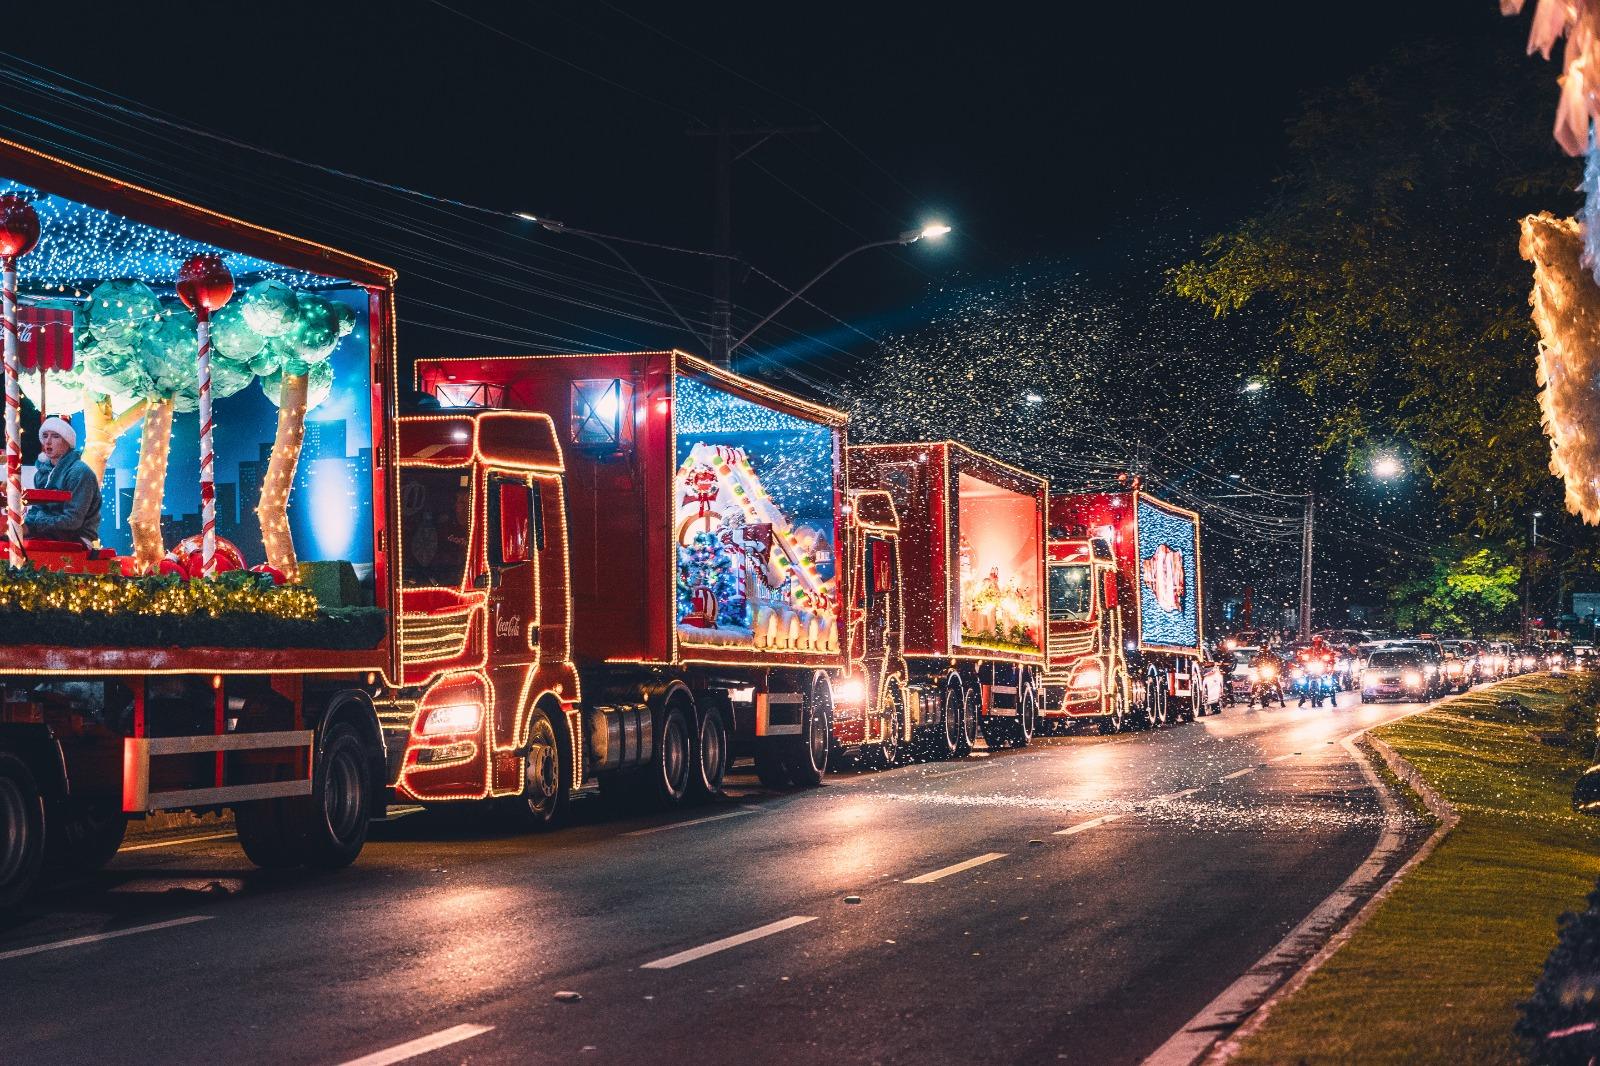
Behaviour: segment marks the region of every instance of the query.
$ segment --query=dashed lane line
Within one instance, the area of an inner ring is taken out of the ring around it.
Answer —
[[[1123,816],[1119,813],[1114,813],[1101,816],[1066,828],[1055,832],[1054,835],[1073,835],[1108,823],[1117,820]]]
[[[987,853],[971,859],[905,880],[904,884],[918,884],[931,883],[941,879],[990,862],[1005,857],[1007,853]]]
[[[754,929],[664,957],[641,965],[640,969],[668,969],[802,925],[816,920],[815,916],[793,916]]]
[[[210,920],[215,915],[195,915],[177,919],[85,936],[39,945],[0,952],[0,961],[118,938],[126,936]]]
[[[386,1066],[422,1055],[434,1050],[478,1036],[493,1030],[494,1026],[471,1024],[460,1024],[429,1035],[345,1062],[340,1066]]]
[[[1200,786],[1176,792],[1162,795],[1153,798],[1150,802],[1167,802],[1189,796],[1202,791],[1205,786]]]
[[[1236,779],[1245,776],[1254,772],[1258,767],[1251,766],[1223,776],[1219,781],[1226,781]]]
[[[192,843],[217,840],[232,839],[236,837],[237,833],[223,833],[203,836],[178,839],[145,844],[125,845],[119,848],[119,853],[169,847]]]
[[[690,820],[625,832],[621,836],[642,836],[709,823],[742,816],[760,813],[757,809],[741,809]]]

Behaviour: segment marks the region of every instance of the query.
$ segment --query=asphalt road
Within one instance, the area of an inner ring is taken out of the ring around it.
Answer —
[[[52,888],[0,929],[0,1061],[26,1063],[381,1063],[1139,1063],[1269,951],[1369,856],[1385,819],[1377,796],[1339,739],[1410,708],[1363,705],[1346,693],[1337,709],[1238,710],[1154,733],[1040,739],[1027,750],[879,772],[836,772],[820,789],[775,794],[734,776],[727,802],[665,814],[615,813],[594,800],[575,803],[575,825],[552,834],[514,837],[466,819],[417,814],[381,825],[356,866],[336,874],[256,872],[228,838],[125,850],[103,874]],[[394,1047],[428,1039],[444,1046],[402,1059]]]

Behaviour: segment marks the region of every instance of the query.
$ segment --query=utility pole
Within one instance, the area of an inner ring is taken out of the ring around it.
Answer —
[[[1307,492],[1304,503],[1304,513],[1300,594],[1299,638],[1302,643],[1309,642],[1312,628],[1312,567],[1314,512],[1314,495]]]
[[[731,233],[731,166],[736,159],[742,158],[774,135],[818,132],[821,127],[732,127],[726,116],[721,116],[715,128],[686,129],[686,135],[714,137],[714,247],[712,321],[710,360],[715,364],[731,369],[732,319],[731,267],[733,260]],[[732,147],[733,136],[753,136],[759,138],[735,156]]]

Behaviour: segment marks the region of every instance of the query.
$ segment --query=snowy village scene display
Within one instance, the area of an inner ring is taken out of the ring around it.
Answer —
[[[680,643],[791,651],[836,652],[839,647],[838,618],[835,430],[743,399],[695,378],[679,374],[675,388],[676,422],[675,529],[677,560],[676,623]]]
[[[1042,604],[1038,580],[1041,546],[1036,532],[1019,540],[1017,530],[1035,530],[1038,504],[1033,496],[1015,492],[962,472],[957,477],[958,519],[959,643],[970,646],[1038,653],[1042,648]]]
[[[7,567],[0,585],[0,610],[257,613],[312,622],[320,608],[369,605],[373,569],[369,293],[356,285],[239,254],[13,182],[0,181],[0,230],[34,239],[0,241],[12,299],[4,308],[16,327],[7,349]],[[35,494],[31,461],[42,416],[68,419],[82,461],[100,482],[99,548],[27,540],[14,516],[48,494]],[[337,602],[319,602],[312,588],[345,588]]]

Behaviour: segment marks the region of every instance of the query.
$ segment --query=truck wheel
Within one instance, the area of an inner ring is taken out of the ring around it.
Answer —
[[[1146,708],[1146,725],[1151,730],[1159,729],[1168,724],[1168,708],[1165,692],[1164,679],[1157,675],[1147,685]]]
[[[980,706],[981,696],[974,692],[969,694],[962,707],[957,755],[966,755],[973,750],[980,732]]]
[[[820,785],[827,768],[832,739],[832,701],[831,690],[825,682],[814,685],[805,703],[805,714],[801,736],[792,739],[786,747],[784,761],[792,781],[800,787],[813,787]]]
[[[503,799],[499,804],[514,828],[536,830],[548,828],[559,820],[566,809],[569,796],[571,770],[550,715],[543,707],[536,707],[531,714],[528,738],[528,747],[521,794]]]
[[[937,730],[929,738],[929,756],[934,759],[950,759],[959,753],[962,728],[962,696],[958,686],[950,684],[945,687]]]
[[[694,772],[691,778],[691,790],[702,799],[720,795],[728,763],[728,736],[726,723],[719,708],[709,707],[703,715],[694,746]]]
[[[1012,746],[1018,748],[1026,747],[1031,741],[1035,733],[1037,725],[1037,711],[1035,698],[1031,690],[1023,692],[1019,705],[1018,718],[1011,737]]]
[[[649,793],[658,804],[670,807],[681,803],[688,791],[691,774],[691,756],[690,725],[680,699],[669,700],[663,712],[654,756],[649,773]]]
[[[371,792],[371,767],[366,750],[355,728],[347,722],[337,722],[327,730],[314,771],[312,795],[298,804],[305,815],[304,845],[306,864],[320,869],[340,869],[353,862],[364,846],[369,831]]]
[[[1120,689],[1111,696],[1110,712],[1099,721],[1099,730],[1102,735],[1111,735],[1124,732],[1128,729],[1129,718],[1127,700],[1125,695]]]
[[[874,762],[879,769],[893,768],[901,759],[901,732],[903,728],[903,717],[902,706],[898,688],[891,684],[887,696],[887,706],[881,716],[883,720],[882,740],[874,751]]]
[[[33,775],[20,759],[6,752],[0,752],[0,910],[9,909],[22,901],[32,888],[42,866],[45,849],[45,811],[41,795]]]
[[[287,810],[293,799],[276,799],[241,803],[234,808],[236,833],[247,858],[258,867],[271,870],[292,868],[304,864],[305,858],[301,835],[292,830]]]
[[[771,788],[783,788],[790,784],[789,776],[781,752],[777,750],[777,745],[769,740],[760,743],[754,755],[755,770],[759,781],[763,786]]]
[[[86,873],[102,869],[115,855],[123,841],[127,825],[127,818],[114,802],[108,800],[95,803],[63,803],[51,818],[46,850],[47,864],[66,870]]]

